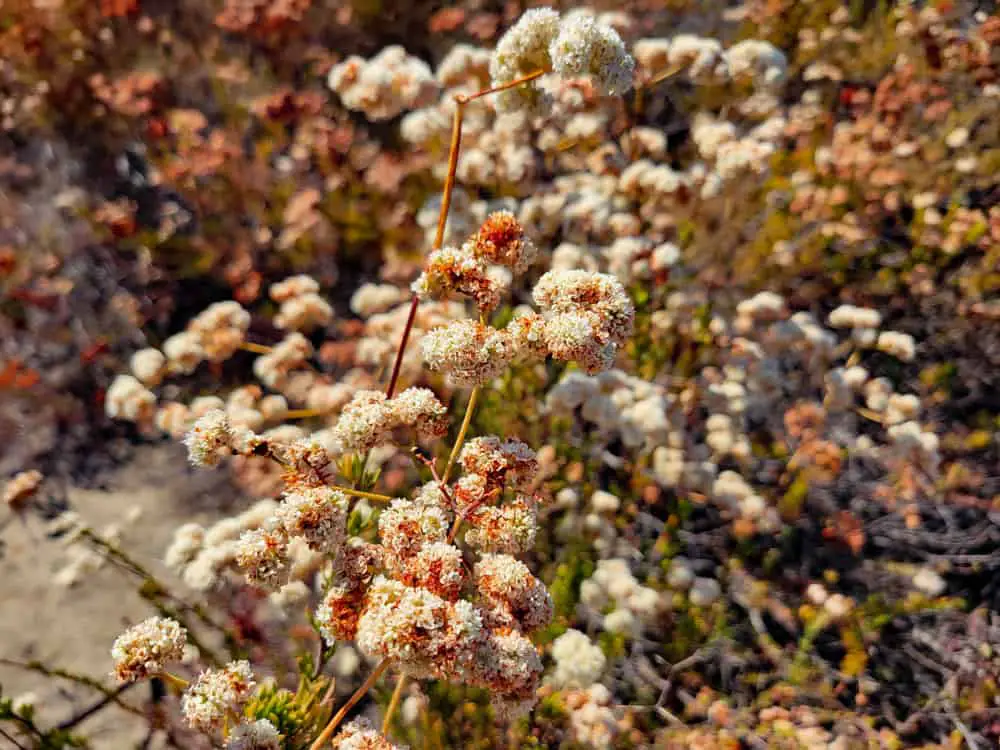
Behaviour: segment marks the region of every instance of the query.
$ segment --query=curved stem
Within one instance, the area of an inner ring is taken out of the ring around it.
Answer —
[[[375,668],[365,681],[335,714],[310,746],[309,750],[320,750],[324,744],[330,740],[339,725],[353,706],[364,697],[389,665],[389,659],[384,659]]]
[[[383,736],[387,736],[393,716],[400,702],[403,689],[407,680],[408,675],[405,671],[401,671],[399,675],[382,723],[382,732]]]
[[[540,69],[521,77],[503,84],[485,89],[468,96],[457,95],[456,99],[463,104],[467,103],[494,93],[496,93],[511,89],[536,79],[545,74],[547,71]]]

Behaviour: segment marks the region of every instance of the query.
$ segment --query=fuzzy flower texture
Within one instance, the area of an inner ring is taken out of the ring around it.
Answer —
[[[621,282],[611,275],[580,270],[556,270],[545,273],[534,288],[533,297],[541,312],[518,315],[503,331],[473,320],[458,320],[429,331],[421,341],[425,361],[431,369],[444,372],[455,386],[483,385],[500,374],[516,359],[529,360],[551,356],[557,360],[577,362],[590,374],[611,368],[619,346],[631,335],[636,311]],[[458,249],[449,247],[431,254],[413,289],[424,299],[441,299],[456,295],[472,297],[483,316],[496,306],[502,294],[489,263],[501,264],[518,273],[528,265],[524,258],[535,251],[514,216],[502,211],[489,215],[479,231]]]
[[[635,63],[617,32],[585,15],[574,15],[564,20],[551,7],[527,10],[499,41],[490,64],[490,73],[494,87],[506,84],[539,71],[551,72],[563,78],[589,78],[601,94],[621,95],[631,87]],[[536,112],[544,107],[549,98],[536,85],[516,87],[500,93],[497,102],[498,109],[511,111],[521,109]]]

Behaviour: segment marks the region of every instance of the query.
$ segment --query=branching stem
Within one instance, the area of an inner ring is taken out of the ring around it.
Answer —
[[[375,668],[364,682],[341,707],[328,723],[310,746],[309,750],[320,750],[330,739],[351,708],[364,697],[389,665],[389,661],[384,658]]]

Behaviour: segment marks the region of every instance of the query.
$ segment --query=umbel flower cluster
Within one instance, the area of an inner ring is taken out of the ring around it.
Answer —
[[[429,331],[421,340],[425,360],[430,369],[444,372],[455,386],[478,386],[492,380],[514,360],[537,360],[550,356],[558,360],[577,362],[591,374],[611,367],[618,347],[631,335],[635,309],[622,284],[614,276],[580,270],[548,271],[536,284],[532,296],[542,313],[521,311],[505,329],[494,328],[481,321],[496,306],[505,290],[503,278],[493,271],[492,263],[514,273],[524,270],[534,255],[534,247],[523,237],[524,229],[510,213],[502,211],[489,215],[478,232],[458,249],[448,248],[432,253],[413,290],[423,298],[440,299],[457,294],[472,297],[480,311],[480,321],[458,320]]]
[[[251,315],[234,301],[189,332],[182,351],[159,352],[114,385],[109,413],[142,421],[154,413],[155,397],[149,389],[168,373],[190,369],[203,359],[218,361],[241,349],[258,352],[253,374],[271,393],[244,388],[229,399],[175,407],[176,419],[156,420],[189,427],[184,438],[192,464],[215,467],[225,456],[273,458],[285,484],[278,503],[255,506],[253,518],[234,521],[240,537],[188,526],[170,552],[176,568],[206,572],[192,577],[211,585],[221,567],[237,566],[251,586],[279,592],[298,582],[293,550],[305,547],[313,557],[312,576],[319,604],[310,620],[325,643],[325,654],[348,641],[378,665],[360,690],[366,691],[387,668],[414,679],[436,679],[488,689],[497,717],[511,719],[534,706],[544,665],[530,637],[551,622],[554,604],[545,586],[518,557],[533,548],[538,529],[538,457],[532,448],[516,438],[490,435],[466,439],[477,394],[516,360],[575,362],[590,374],[608,369],[632,331],[635,309],[621,282],[612,275],[576,269],[545,272],[531,293],[538,312],[522,310],[506,328],[495,328],[489,323],[516,276],[526,274],[539,253],[512,212],[496,211],[459,247],[442,247],[438,236],[412,289],[411,310],[387,390],[372,390],[360,382],[330,383],[311,370],[312,344],[300,332],[329,324],[333,314],[311,277],[295,276],[271,287],[269,296],[281,306],[273,322],[291,333],[271,348],[245,341]],[[634,65],[617,33],[585,16],[560,24],[554,11],[530,11],[501,42],[491,66],[496,86],[510,94],[542,74],[591,79],[596,89],[610,95],[629,88]],[[457,386],[473,387],[462,424],[443,471],[425,458],[432,480],[399,497],[375,494],[365,468],[373,452],[402,434],[427,443],[447,435],[451,421],[444,403],[428,388],[408,387],[396,393],[397,378],[419,307],[463,300],[474,303],[479,320],[460,318],[461,305],[422,332],[420,346],[425,364]],[[248,712],[245,723],[232,727],[256,692],[256,677],[245,660],[202,671],[185,689],[180,706],[190,727],[228,742],[228,747],[276,747],[280,737],[273,725]],[[371,117],[392,117],[399,107],[423,105],[426,91],[437,92],[428,73],[396,49],[385,51],[390,76],[380,75],[381,62],[350,60],[332,71],[330,81],[350,106],[371,111]],[[177,622],[155,618],[125,633],[115,645],[116,673],[123,682],[157,675],[179,681],[164,670],[184,652],[184,633]],[[312,747],[391,747],[371,726],[355,721],[335,733],[351,701],[314,737]],[[288,401],[308,404],[307,415],[329,418],[330,426],[309,436],[261,429],[292,413]],[[371,527],[354,524],[359,499],[382,504]],[[380,294],[360,305],[396,304],[399,296]],[[444,228],[453,182],[449,177],[439,221]],[[399,94],[395,105],[375,108],[388,89]],[[212,549],[209,534],[224,542]]]

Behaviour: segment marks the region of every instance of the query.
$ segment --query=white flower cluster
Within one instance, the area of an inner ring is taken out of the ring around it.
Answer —
[[[430,390],[422,388],[409,388],[388,400],[382,391],[358,391],[343,409],[337,422],[332,431],[332,437],[344,451],[364,452],[386,440],[394,429],[405,426],[411,427],[422,437],[431,439],[440,437],[447,432],[449,422],[446,408]]]
[[[596,750],[609,750],[614,747],[614,743],[620,732],[614,708],[614,697],[609,689],[601,684],[593,684],[582,690],[567,691],[564,695],[565,706],[569,712],[570,726],[570,734],[574,742],[584,747]]]
[[[181,711],[186,722],[193,728],[207,734],[219,731],[232,715],[241,713],[243,706],[251,695],[256,682],[249,663],[243,660],[230,663],[220,669],[206,669],[184,693],[181,702]]]
[[[595,644],[583,633],[577,630],[569,629],[553,641],[551,651],[555,666],[549,678],[552,684],[558,689],[571,688],[586,689],[598,681],[603,673],[607,662],[606,658],[600,647]]]
[[[594,425],[607,441],[619,436],[627,448],[662,446],[671,436],[671,398],[661,387],[616,369],[594,375],[569,371],[546,395],[546,407],[551,413],[566,416],[572,415],[578,410],[581,417]]]
[[[581,604],[593,614],[611,608],[603,617],[602,625],[606,631],[623,635],[629,638],[638,638],[645,627],[652,627],[664,610],[665,606],[661,593],[652,588],[641,585],[634,576],[627,562],[619,557],[599,561],[593,575],[581,583],[580,596]]]
[[[578,13],[561,20],[558,13],[549,7],[527,10],[498,42],[490,63],[490,72],[493,86],[499,86],[538,72],[552,72],[564,78],[590,77],[598,91],[605,94],[623,94],[631,87],[634,62],[616,30],[583,13]],[[499,110],[525,109],[537,113],[548,99],[536,85],[522,85],[500,93],[497,104]]]
[[[498,305],[505,290],[504,279],[494,271],[495,267],[507,268],[514,274],[522,274],[534,259],[536,252],[534,245],[524,235],[524,230],[511,213],[499,210],[487,216],[479,230],[458,248],[448,247],[433,251],[427,259],[423,272],[413,285],[413,291],[423,299],[441,299],[455,293],[472,297],[481,313],[487,313]]]
[[[345,724],[331,741],[331,747],[335,750],[408,750],[405,746],[395,744],[384,737],[382,733],[375,729],[371,722],[363,716]]]
[[[241,724],[234,728],[227,739],[226,750],[280,750],[282,737],[272,723],[264,718],[253,722]]]
[[[327,81],[329,88],[337,93],[346,107],[351,110],[363,112],[369,120],[375,121],[393,118],[405,110],[424,106],[437,96],[438,84],[427,64],[418,58],[408,55],[402,46],[392,45],[384,48],[369,61],[353,55],[330,70]]]
[[[538,469],[535,454],[520,441],[487,437],[470,440],[459,456],[465,475],[446,487],[434,482],[422,487],[412,499],[395,499],[378,517],[379,544],[369,544],[357,539],[344,544],[335,563],[332,582],[317,613],[317,621],[328,642],[353,640],[361,652],[372,659],[390,659],[412,675],[450,679],[491,688],[505,712],[530,704],[542,670],[539,656],[526,635],[548,624],[553,607],[545,586],[508,552],[526,550],[535,535],[534,500],[520,493],[506,506],[501,500],[506,489],[519,493],[529,489]],[[462,520],[469,526],[465,537],[473,549],[504,551],[481,554],[468,574],[461,550],[450,541]]]
[[[111,653],[115,663],[115,676],[122,683],[133,682],[162,673],[168,662],[181,661],[187,640],[186,632],[177,621],[169,618],[152,617],[126,630],[116,639],[112,647]]]
[[[304,275],[297,275],[272,285],[269,290],[269,296],[281,306],[274,318],[275,325],[281,329],[295,331],[306,331],[327,325],[333,318],[333,309],[319,294],[319,284],[311,277]]]

